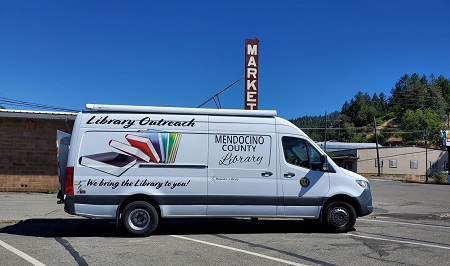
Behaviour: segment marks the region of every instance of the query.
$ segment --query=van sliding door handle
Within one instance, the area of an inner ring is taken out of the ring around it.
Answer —
[[[265,172],[261,173],[261,176],[265,177],[269,177],[273,175],[273,173],[271,172]]]
[[[291,178],[295,176],[295,175],[296,174],[292,173],[288,172],[290,173],[286,173],[285,172],[284,177],[289,178]]]

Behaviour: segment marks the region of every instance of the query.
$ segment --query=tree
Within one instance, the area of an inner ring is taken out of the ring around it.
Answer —
[[[446,103],[445,114],[449,114],[450,112],[450,80],[446,79],[445,77],[441,75],[436,79],[435,80],[434,75],[432,75],[431,86],[432,87],[439,91],[440,91],[441,95],[445,102]]]
[[[383,93],[379,96],[375,94],[371,97],[366,93],[359,91],[349,103],[345,102],[341,110],[342,114],[350,118],[350,121],[357,127],[365,126],[371,123],[374,116],[379,116],[384,114],[384,108],[388,106]]]
[[[400,120],[407,110],[412,110],[432,108],[436,111],[436,113],[442,117],[449,108],[450,104],[450,101],[446,101],[442,91],[445,86],[445,81],[441,78],[438,83],[434,80],[434,75],[430,75],[431,83],[424,75],[421,77],[415,73],[410,76],[406,74],[400,78],[391,91],[391,96],[389,99],[391,108]]]
[[[341,134],[340,141],[347,142],[357,142],[358,136],[358,134],[355,127],[353,123],[349,122],[344,122],[343,124],[343,128]]]
[[[327,115],[325,120],[325,116],[305,116],[290,120],[292,123],[304,131],[315,141],[324,141],[324,132],[325,134],[324,128],[327,127],[327,140],[336,139],[338,138],[338,131],[335,130],[341,126],[340,119],[341,113],[337,111]]]
[[[406,134],[402,137],[408,141],[415,141],[424,137],[425,129],[430,133],[430,139],[431,143],[435,145],[439,145],[439,136],[438,131],[442,128],[443,124],[438,114],[430,109],[421,110],[423,109],[418,109],[414,111],[412,110],[407,110],[404,115],[401,121],[401,125],[404,130],[412,131],[411,134]]]
[[[375,101],[375,106],[378,112],[379,112],[379,116],[383,116],[387,114],[389,112],[389,108],[388,103],[386,96],[383,92],[381,92],[378,97],[378,101],[376,103]]]
[[[441,75],[436,78],[432,73],[429,78],[414,73],[411,75],[403,74],[392,89],[389,97],[382,93],[370,95],[359,90],[350,101],[345,101],[340,111],[327,115],[327,125],[324,125],[325,116],[308,116],[295,119],[292,122],[302,129],[316,141],[324,141],[324,127],[327,127],[327,140],[335,139],[346,142],[361,142],[370,141],[373,136],[372,125],[374,115],[379,125],[389,119],[396,118],[389,128],[381,129],[378,139],[396,143],[402,142],[402,138],[407,141],[415,142],[423,140],[423,135],[426,128],[429,133],[429,139],[434,145],[439,145],[439,136],[438,132],[442,127],[444,115],[450,115],[450,81]],[[401,134],[403,130],[412,131],[409,135]],[[401,122],[401,128],[397,127],[396,121]]]

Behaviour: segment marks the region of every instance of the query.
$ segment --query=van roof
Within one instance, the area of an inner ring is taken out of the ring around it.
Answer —
[[[176,114],[182,114],[205,115],[230,116],[237,116],[260,117],[275,117],[278,113],[274,110],[251,110],[229,109],[219,109],[197,108],[168,107],[146,106],[120,105],[96,104],[86,104],[86,109],[94,111],[103,112],[121,112],[128,113],[132,112],[141,113],[153,113]]]

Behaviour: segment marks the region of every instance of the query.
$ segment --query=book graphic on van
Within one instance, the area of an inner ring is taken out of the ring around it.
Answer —
[[[136,164],[136,158],[131,156],[115,152],[104,152],[106,153],[93,154],[80,157],[80,164],[84,166],[92,168],[115,176],[120,176],[131,167]]]
[[[151,133],[143,136],[131,134],[127,134],[125,137],[129,144],[126,147],[122,146],[113,148],[118,149],[128,154],[148,163],[152,162],[157,163],[170,164],[175,162],[176,157],[180,142],[181,134],[176,133],[160,132],[158,133]]]
[[[137,148],[119,141],[114,140],[110,140],[109,143],[110,146],[118,150],[136,158],[137,159],[147,162],[150,162],[152,159],[149,155],[140,148]]]
[[[175,162],[182,134],[163,132],[142,135],[126,134],[125,138],[128,143],[113,139],[109,140],[108,145],[112,148],[120,152],[109,152],[87,155],[80,157],[80,164],[115,176],[119,176],[132,167],[138,162],[161,164],[171,164]]]
[[[125,136],[127,140],[131,145],[132,146],[128,145],[130,147],[137,150],[137,153],[141,153],[145,156],[144,161],[149,162],[151,161],[156,163],[160,162],[160,156],[156,150],[156,149],[150,139],[148,138],[136,135],[129,134]],[[135,155],[128,153],[130,152],[124,151],[127,153],[134,156],[137,156],[137,154]],[[143,157],[138,156],[141,158]]]

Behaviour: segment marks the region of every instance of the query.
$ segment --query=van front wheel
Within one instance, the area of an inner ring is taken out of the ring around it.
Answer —
[[[158,224],[159,218],[157,212],[153,206],[147,202],[141,201],[137,201],[131,203],[126,206],[123,213],[122,220],[123,225],[126,230],[130,235],[135,236],[142,237],[150,235],[156,228]]]
[[[333,232],[347,232],[351,230],[354,226],[356,221],[356,213],[353,207],[349,204],[345,202],[338,201],[330,204],[326,206],[324,213],[324,223],[329,230]]]

